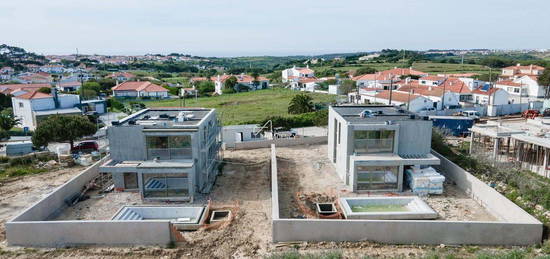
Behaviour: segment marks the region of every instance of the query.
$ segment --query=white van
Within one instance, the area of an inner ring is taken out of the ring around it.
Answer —
[[[479,112],[478,111],[470,110],[468,111],[462,111],[462,116],[468,117],[474,119],[479,119],[481,116]]]

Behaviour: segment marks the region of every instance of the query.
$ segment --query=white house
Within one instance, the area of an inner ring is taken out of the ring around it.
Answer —
[[[305,68],[293,66],[292,68],[286,69],[282,71],[282,80],[283,82],[287,82],[295,78],[311,78],[315,77],[315,73],[314,70],[310,69],[308,64]]]
[[[68,82],[61,82],[57,84],[56,88],[61,91],[66,92],[73,92],[78,90],[81,86],[81,82],[77,81],[70,81]]]
[[[410,93],[420,95],[427,98],[431,100],[433,104],[433,108],[435,108],[438,110],[443,110],[444,108],[455,107],[460,105],[459,95],[450,91],[446,91],[441,87],[424,86],[420,85],[416,86],[412,85],[405,85],[400,87],[397,91],[405,93]]]
[[[39,69],[41,72],[57,74],[60,74],[64,72],[64,67],[61,65],[53,64],[50,64],[42,66]]]
[[[128,72],[113,72],[113,73],[105,77],[107,78],[111,78],[121,82],[124,82],[132,79],[136,77],[137,76],[133,74]]]
[[[78,95],[62,94],[58,95],[54,88],[51,95],[36,91],[30,92],[17,96],[12,97],[12,104],[14,116],[20,120],[20,125],[34,131],[39,122],[49,115],[58,114],[62,114],[66,115],[73,114],[82,114],[81,110],[74,107],[80,104],[80,99]]]
[[[528,75],[523,75],[525,76],[518,77],[508,80],[502,80],[495,83],[495,86],[508,92],[512,96],[520,96],[520,92],[522,93],[521,96],[525,97],[542,98],[545,96],[545,87],[538,84],[538,76]]]
[[[520,77],[526,75],[538,76],[542,74],[545,68],[541,66],[530,64],[532,65],[523,66],[520,64],[518,64],[515,66],[506,67],[502,69],[502,73],[500,77],[504,79],[510,79],[516,77]]]
[[[473,103],[477,104],[488,105],[503,105],[509,103],[509,96],[508,92],[500,88],[493,87],[487,90],[485,89],[479,88],[473,91],[472,90]]]
[[[428,109],[434,107],[433,101],[426,97],[421,95],[414,94],[395,91],[384,90],[374,95],[370,95],[353,93],[348,94],[349,99],[350,97],[350,102],[354,103],[363,104],[377,104],[394,105],[401,106],[408,110],[412,112],[417,112]],[[390,101],[390,94],[391,96],[391,104]]]
[[[133,82],[128,81],[117,85],[112,88],[114,98],[115,97],[127,97],[132,98],[143,97],[164,98],[168,98],[168,90],[161,86],[152,83],[147,81],[143,81]]]
[[[253,91],[263,89],[267,89],[269,86],[269,79],[265,78],[266,77],[259,76],[255,78],[251,76],[243,74],[237,75],[229,75],[223,74],[225,75],[220,75],[212,78],[215,84],[215,93],[219,95],[223,94],[223,89],[225,88],[225,84],[226,80],[233,76],[237,78],[237,83],[234,87],[236,91],[243,91],[243,88],[246,88],[245,91]]]

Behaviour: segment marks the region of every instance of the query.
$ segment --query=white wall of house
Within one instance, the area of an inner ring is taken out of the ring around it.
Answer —
[[[114,96],[117,97],[138,97],[138,92],[136,91],[126,91],[114,90],[113,93]]]
[[[499,105],[508,104],[508,101],[510,96],[507,91],[501,89],[493,93],[489,98],[489,95],[479,94],[474,93],[473,96],[473,102],[477,104],[481,104],[484,105],[488,104],[495,105]]]
[[[528,76],[524,76],[515,80],[516,81],[524,85],[524,88],[526,88],[527,94],[530,97],[544,97],[545,91],[544,92],[544,87],[539,85],[537,81]]]

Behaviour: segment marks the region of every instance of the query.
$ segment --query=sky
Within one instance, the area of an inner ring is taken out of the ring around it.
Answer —
[[[547,19],[550,1],[544,0],[308,0],[109,0],[1,0],[0,5],[0,44],[14,45],[41,54],[73,54],[78,49],[81,54],[132,55],[151,53],[167,54],[174,52],[203,56],[306,55],[380,50],[386,48],[421,50],[432,49],[464,49],[477,48],[500,49],[550,49],[550,19]]]

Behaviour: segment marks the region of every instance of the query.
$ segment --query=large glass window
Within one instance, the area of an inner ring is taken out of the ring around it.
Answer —
[[[354,153],[378,153],[393,152],[394,140],[395,131],[391,130],[358,130],[354,132]]]
[[[356,166],[357,178],[357,190],[393,190],[398,188],[398,173],[399,167],[395,166]]]
[[[189,197],[189,184],[188,175],[185,173],[176,173],[154,174],[149,174],[145,173],[142,175],[143,185],[143,194],[145,198],[184,198]]]
[[[146,139],[148,155],[148,159],[153,159],[157,157],[162,160],[179,159],[192,159],[191,136],[189,135],[182,135],[180,136],[147,136]]]

